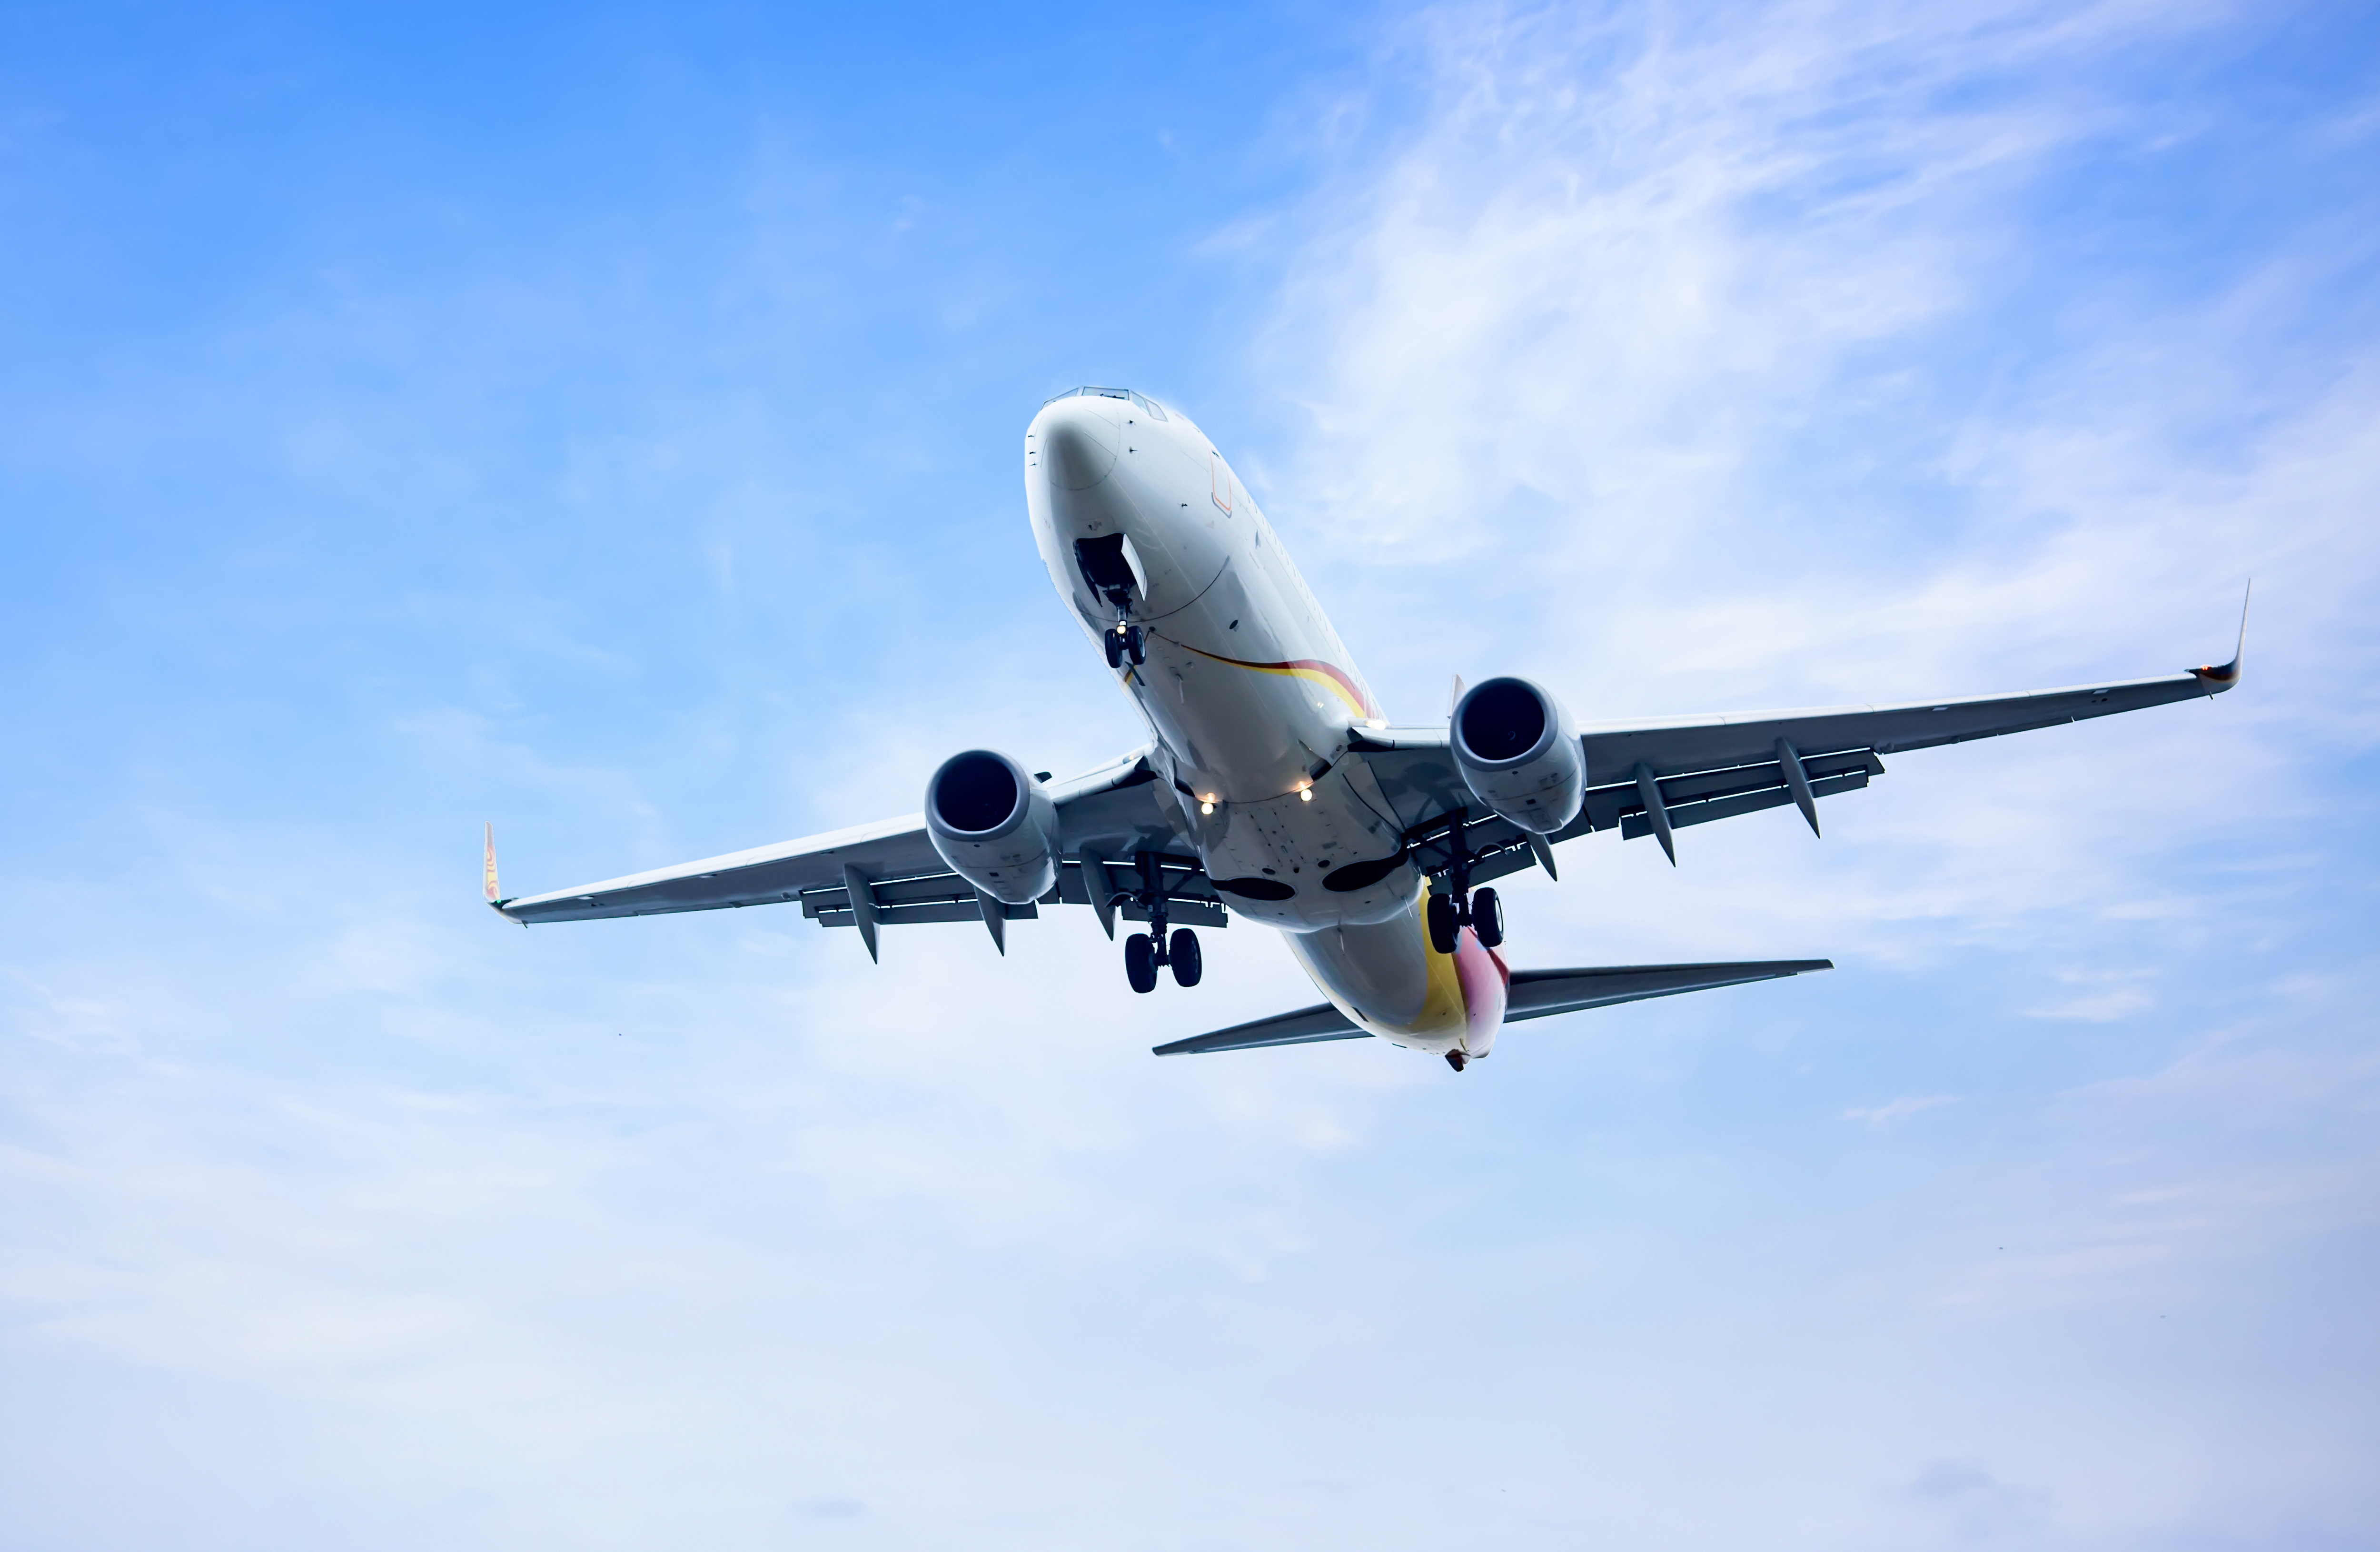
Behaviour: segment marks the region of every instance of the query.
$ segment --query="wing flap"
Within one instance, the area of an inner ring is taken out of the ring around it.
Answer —
[[[1682,803],[1671,802],[1668,796],[1669,782],[1661,782],[1669,820],[1673,829],[1742,815],[1792,803],[1793,795],[1784,783],[1780,768],[1773,766],[1767,769],[1777,773],[1774,783]],[[1812,777],[1809,788],[1815,798],[1866,787],[1871,773],[1864,768],[1822,778]],[[1640,799],[1618,821],[1624,839],[1641,839],[1655,832]],[[1632,784],[1627,794],[1635,797],[1636,790]]]
[[[981,903],[972,887],[955,874],[944,871],[908,878],[869,880],[878,923],[886,926],[981,921]],[[1164,870],[1173,893],[1167,907],[1170,925],[1223,928],[1230,924],[1225,909],[1204,875],[1188,859],[1166,857]],[[799,891],[803,915],[826,928],[855,927],[849,892],[841,882]],[[1062,864],[1058,886],[1036,902],[1004,906],[1005,920],[1037,919],[1042,905],[1090,903],[1079,862]],[[1118,902],[1117,915],[1128,921],[1148,922],[1148,912],[1131,901]]]

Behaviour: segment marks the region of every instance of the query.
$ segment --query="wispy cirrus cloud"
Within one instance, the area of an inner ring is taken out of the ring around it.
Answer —
[[[1844,1119],[1864,1122],[1872,1126],[1880,1126],[1900,1121],[1924,1111],[1959,1103],[1959,1097],[1944,1095],[1905,1095],[1874,1107],[1847,1109],[1842,1113]]]

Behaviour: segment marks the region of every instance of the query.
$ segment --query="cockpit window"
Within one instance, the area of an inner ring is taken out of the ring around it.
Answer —
[[[1156,420],[1162,421],[1170,419],[1163,407],[1135,392],[1127,389],[1095,386],[1084,386],[1059,394],[1044,401],[1045,406],[1067,398],[1087,395],[1130,401]]]

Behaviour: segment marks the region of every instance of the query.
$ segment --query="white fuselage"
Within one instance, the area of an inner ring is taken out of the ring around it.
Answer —
[[[1465,930],[1454,955],[1435,953],[1420,919],[1426,883],[1410,866],[1352,876],[1341,870],[1395,857],[1403,847],[1399,823],[1352,741],[1356,729],[1386,721],[1338,637],[1258,508],[1204,432],[1179,413],[1123,391],[1086,389],[1047,403],[1026,433],[1025,471],[1030,521],[1052,579],[1094,642],[1125,620],[1142,630],[1147,661],[1115,670],[1152,732],[1151,765],[1181,813],[1205,868],[1232,912],[1281,929],[1317,985],[1361,1027],[1403,1045],[1484,1056],[1502,1016],[1502,964]],[[1080,541],[1114,555],[1123,535],[1131,581],[1121,607],[1087,576]]]

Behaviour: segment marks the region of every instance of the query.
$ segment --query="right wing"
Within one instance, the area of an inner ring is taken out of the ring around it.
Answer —
[[[1749,983],[1832,969],[1832,962],[1824,959],[1522,971],[1512,975],[1504,1017],[1507,1024],[1658,997]],[[1191,1054],[1366,1037],[1364,1033],[1332,1005],[1324,1004],[1154,1047],[1156,1055]]]
[[[1173,897],[1169,915],[1181,925],[1225,926],[1222,905],[1182,839],[1177,813],[1142,753],[1136,752],[1091,773],[1050,786],[1067,856],[1057,887],[1035,903],[1009,906],[987,900],[947,867],[934,848],[919,815],[888,820],[567,889],[512,899],[494,899],[491,842],[491,902],[503,915],[524,925],[798,903],[804,915],[827,927],[861,926],[872,947],[874,927],[920,923],[1032,918],[1041,904],[1092,903],[1080,856],[1087,849],[1107,858],[1118,876],[1141,851],[1160,854]],[[847,882],[855,876],[868,891],[871,921],[858,921]],[[1146,912],[1127,902],[1117,907],[1125,919],[1146,920]]]
[[[1588,785],[1580,815],[1548,843],[1616,828],[1626,840],[1655,835],[1674,857],[1670,831],[1793,803],[1815,831],[1815,799],[1864,787],[1885,769],[1880,756],[2028,731],[2223,693],[2240,683],[2241,653],[2228,663],[2156,677],[2002,696],[1584,725],[1580,739]],[[1449,859],[1443,838],[1430,835],[1458,810],[1470,809],[1468,843],[1480,859],[1471,877],[1481,883],[1551,856],[1516,826],[1480,807],[1451,757],[1446,726],[1361,732],[1354,745],[1404,827],[1415,856],[1434,875]]]

